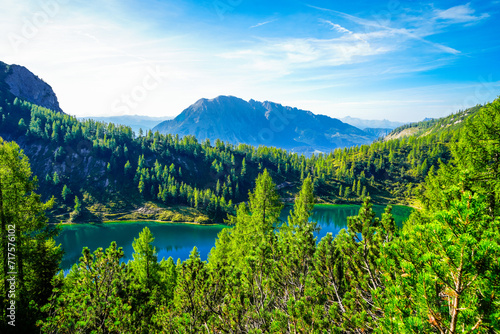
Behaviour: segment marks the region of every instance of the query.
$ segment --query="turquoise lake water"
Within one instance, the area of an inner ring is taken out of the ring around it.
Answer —
[[[132,258],[133,251],[132,244],[133,240],[138,237],[139,232],[146,226],[150,229],[155,238],[154,245],[157,249],[159,259],[172,257],[176,262],[178,258],[185,260],[195,245],[199,250],[202,260],[206,260],[209,252],[214,247],[217,234],[224,228],[228,227],[224,225],[209,225],[205,226],[186,224],[181,224],[150,222],[117,222],[117,223],[70,225],[64,225],[60,234],[55,241],[61,244],[65,252],[60,268],[67,270],[75,263],[77,263],[84,246],[88,247],[92,252],[99,247],[107,248],[112,241],[116,241],[119,247],[123,247],[124,253],[124,262]],[[346,227],[347,217],[357,215],[360,207],[359,205],[315,205],[311,220],[316,221],[321,229],[317,235],[319,240],[328,233],[335,235],[342,229]],[[400,225],[411,213],[412,209],[404,206],[393,206],[393,212],[396,222]],[[374,210],[379,217],[384,210],[384,206],[374,205]],[[283,210],[281,219],[286,219],[290,208]]]

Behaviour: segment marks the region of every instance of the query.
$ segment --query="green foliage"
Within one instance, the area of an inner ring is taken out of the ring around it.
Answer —
[[[53,205],[53,199],[46,203],[41,202],[40,195],[35,193],[37,180],[32,178],[32,174],[27,157],[22,152],[17,144],[4,142],[0,137],[0,254],[0,307],[0,328],[3,333],[13,329],[25,332],[31,332],[35,330],[35,322],[43,317],[40,307],[46,303],[51,293],[50,284],[52,277],[57,271],[62,255],[61,249],[55,245],[53,238],[58,231],[48,227],[44,212]],[[9,318],[10,313],[7,309],[13,305],[15,309],[15,319]],[[15,280],[15,289],[11,288],[11,280]],[[14,328],[7,323],[13,320]]]
[[[278,220],[283,205],[280,201],[280,197],[276,191],[276,187],[270,175],[266,169],[258,178],[257,177],[255,191],[249,195],[249,208],[251,215],[252,226],[260,233],[266,235],[271,233],[274,229],[274,225]]]
[[[128,284],[126,290],[129,302],[131,318],[131,327],[135,332],[142,333],[149,333],[155,330],[151,320],[157,306],[168,304],[172,299],[176,276],[171,274],[173,263],[172,259],[166,262],[158,263],[156,248],[152,245],[154,238],[149,229],[146,227],[139,234],[139,238],[135,239],[132,245],[134,249],[133,260],[129,262],[127,266],[128,274]]]
[[[500,100],[436,120],[411,124],[395,131],[392,139],[306,158],[275,148],[225,144],[218,139],[213,147],[208,140],[200,143],[194,138],[140,132],[138,137],[127,127],[91,121],[78,122],[75,118],[32,105],[0,90],[1,130],[16,138],[25,135],[25,142],[48,146],[48,155],[34,156],[46,194],[76,195],[71,219],[80,220],[86,207],[105,204],[116,210],[152,202],[156,210],[146,216],[165,220],[186,220],[185,215],[158,208],[185,205],[196,207],[195,220],[223,222],[225,218],[234,228],[221,230],[207,262],[202,262],[196,247],[187,261],[174,263],[171,258],[158,262],[151,232],[145,228],[134,241],[134,259],[127,264],[119,262],[124,252],[113,243],[105,252],[100,248],[93,254],[85,247],[79,264],[74,266],[66,277],[61,273],[53,278],[62,254],[51,238],[54,232],[47,228],[43,211],[48,208],[34,192],[35,186],[28,163],[15,144],[0,142],[0,207],[2,267],[2,327],[6,319],[7,225],[16,224],[16,267],[19,285],[15,298],[28,333],[37,319],[43,333],[152,333],[342,333],[495,332],[499,329],[500,222],[499,218],[500,170]],[[313,189],[321,199],[364,202],[357,216],[348,218],[348,227],[335,237],[328,233],[318,244],[315,237],[316,223],[308,221],[314,203]],[[379,197],[411,202],[419,195],[424,209],[413,214],[401,231],[396,229],[390,206],[379,220],[374,215],[368,192]],[[280,190],[301,179],[303,183],[287,222],[279,221],[282,204],[273,179],[278,183]],[[74,178],[63,173],[63,164],[70,165]],[[395,138],[409,131],[414,136]]]
[[[249,204],[241,203],[230,222],[234,227],[220,231],[215,247],[210,253],[208,262],[202,262],[195,247],[189,259],[174,266],[172,259],[158,263],[150,231],[146,228],[134,242],[134,260],[127,264],[123,281],[125,293],[117,305],[124,305],[119,329],[125,331],[174,333],[223,332],[274,333],[398,333],[433,332],[450,333],[467,332],[494,332],[499,325],[499,287],[496,281],[500,271],[500,218],[489,215],[489,205],[482,195],[459,191],[462,183],[450,190],[441,190],[444,209],[436,210],[431,207],[413,214],[402,230],[397,231],[390,205],[380,219],[376,218],[369,198],[365,198],[357,216],[349,217],[347,228],[334,237],[329,233],[318,244],[314,235],[316,224],[308,221],[314,202],[312,175],[306,177],[287,221],[280,224],[279,215],[282,207],[270,174],[266,170],[257,178],[254,189],[249,195]],[[55,318],[52,314],[43,325],[52,326]],[[353,182],[358,192],[360,182]],[[461,200],[453,199],[458,191]],[[55,295],[62,295],[56,288]],[[443,174],[448,166],[442,166]]]
[[[123,256],[122,248],[117,248],[116,243],[112,242],[109,248],[104,251],[101,247],[92,254],[88,248],[84,248],[79,265],[75,264],[65,278],[62,272],[54,279],[54,293],[49,302],[43,309],[48,315],[47,319],[39,323],[44,333],[71,333],[82,332],[119,333],[124,332],[126,328],[130,328],[130,307],[125,301],[125,264],[120,264],[120,260]]]
[[[313,280],[310,288],[318,306],[324,304],[329,308],[318,308],[316,317],[332,324],[332,330],[352,332],[372,332],[378,325],[378,321],[384,315],[378,304],[378,299],[382,297],[385,287],[381,280],[381,272],[377,263],[382,248],[393,240],[396,227],[391,212],[392,208],[388,207],[380,220],[376,217],[368,197],[360,208],[358,216],[348,218],[348,225],[347,230],[342,230],[334,240],[330,234],[323,238],[317,247],[315,257],[315,269],[312,274]]]
[[[61,195],[64,201],[65,201],[69,198],[67,197],[72,194],[71,190],[66,186],[68,185],[64,185],[62,190]]]
[[[54,184],[54,185],[58,185],[60,183],[60,179],[58,173],[56,172],[54,172],[52,180]]]
[[[464,171],[465,179],[464,187],[468,190],[475,192],[480,192],[486,195],[491,215],[500,213],[500,208],[498,204],[500,200],[500,156],[499,152],[500,140],[500,99],[498,99],[482,108],[474,116],[467,119],[465,128],[459,142],[454,146],[453,151],[456,161],[458,169]]]
[[[382,262],[387,270],[384,276],[387,287],[386,316],[381,323],[380,332],[428,332],[435,331],[443,333],[472,332],[489,332],[499,326],[500,306],[498,302],[500,288],[497,283],[500,267],[498,260],[500,253],[499,233],[500,221],[497,217],[494,221],[487,213],[486,204],[476,195],[465,192],[460,200],[453,200],[449,210],[435,212],[430,219],[416,214],[402,233],[401,237],[383,251]]]
[[[230,218],[229,223],[235,226],[230,233],[219,239],[216,243],[221,244],[219,249],[215,248],[209,257],[216,263],[217,259],[230,261],[235,263],[243,261],[250,252],[268,241],[274,236],[275,223],[277,222],[282,208],[282,204],[279,200],[279,196],[276,191],[275,185],[266,169],[262,174],[258,176],[254,191],[249,194],[249,203],[248,207],[243,203],[238,207],[236,216]]]

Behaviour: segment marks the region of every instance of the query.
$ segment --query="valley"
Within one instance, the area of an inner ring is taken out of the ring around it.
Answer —
[[[2,233],[2,267],[13,266],[14,274],[4,270],[1,283],[6,288],[8,275],[17,275],[23,295],[8,298],[18,303],[18,316],[29,320],[19,325],[25,333],[39,328],[44,333],[89,331],[121,333],[126,332],[199,333],[203,327],[212,332],[247,332],[248,328],[286,333],[293,322],[303,332],[373,332],[373,328],[388,330],[394,326],[426,333],[456,320],[469,328],[497,329],[497,287],[493,284],[499,271],[499,190],[498,132],[500,99],[446,116],[389,128],[367,128],[363,131],[338,120],[269,102],[246,101],[228,96],[200,100],[174,119],[159,124],[153,130],[134,132],[131,127],[92,119],[79,120],[65,113],[35,104],[58,101],[50,87],[30,72],[22,71],[25,80],[45,90],[41,102],[26,89],[13,89],[8,78],[20,68],[1,64],[0,73],[0,222],[9,235]],[[239,122],[268,129],[274,118],[285,113],[300,122],[281,129],[288,134],[268,147],[255,142],[255,133],[237,127]],[[467,289],[449,290],[461,274]],[[465,310],[457,305],[459,298],[469,305],[459,321],[456,314]],[[428,312],[438,315],[433,323],[426,320]],[[6,260],[12,251],[17,262]]]
[[[499,1],[401,1],[131,0],[124,1],[2,0],[0,4],[0,225],[0,334],[487,334],[500,333],[500,50]]]
[[[307,157],[281,148],[229,143],[208,138],[201,140],[191,135],[166,134],[150,131],[139,135],[126,126],[87,120],[80,121],[66,114],[50,110],[20,99],[7,90],[2,90],[2,120],[0,128],[3,139],[16,141],[30,158],[34,174],[38,177],[40,190],[44,199],[55,198],[55,204],[49,215],[52,222],[96,222],[116,220],[158,220],[180,222],[222,223],[227,216],[235,212],[236,204],[247,199],[248,192],[253,186],[253,180],[266,168],[279,186],[280,196],[285,200],[293,199],[306,175],[313,175],[318,203],[361,203],[361,198],[369,194],[375,203],[414,205],[415,194],[428,172],[437,170],[440,163],[446,163],[450,157],[448,143],[456,141],[461,124],[451,117],[414,124],[428,129],[425,133],[393,140],[377,140],[370,144],[341,148]],[[176,118],[188,118],[204,109],[206,103],[221,104],[224,110],[232,110],[234,102],[255,113],[266,106],[299,117],[317,117],[310,113],[270,103],[247,102],[231,97],[221,97],[210,101],[202,100]],[[349,138],[356,138],[361,130],[332,119],[333,124],[340,124],[354,134]],[[403,130],[396,128],[387,138]],[[470,117],[478,108],[467,111]],[[209,114],[201,113],[205,118],[209,119]],[[202,124],[209,126],[210,122],[206,120]],[[5,66],[4,73],[10,71]]]

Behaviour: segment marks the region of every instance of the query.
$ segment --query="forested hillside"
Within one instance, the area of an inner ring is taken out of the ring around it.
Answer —
[[[470,116],[474,114],[479,110],[481,106],[476,106],[471,108],[457,112],[442,118],[436,118],[413,123],[406,124],[396,128],[387,135],[385,139],[387,140],[411,136],[421,137],[429,135],[442,135],[446,136],[450,134],[457,133],[457,130],[461,129],[464,124],[463,122]]]
[[[299,167],[304,157],[288,155],[284,150],[255,149],[249,146],[234,147],[219,141],[211,144],[208,140],[200,144],[194,137],[187,136],[183,138],[151,132],[134,134],[130,128],[91,120],[80,121],[68,115],[46,109],[19,99],[2,89],[0,105],[0,135],[7,140],[15,140],[22,147],[32,163],[34,174],[38,176],[41,193],[45,199],[55,196],[56,206],[51,212],[56,220],[97,221],[104,219],[157,219],[207,222],[211,220],[220,221],[233,209],[232,203],[247,200],[247,194],[258,172],[267,168],[278,176],[278,180],[296,181],[300,176]],[[178,205],[192,207],[194,210],[183,210],[188,216],[175,216],[178,212]],[[280,162],[285,170],[280,171]]]
[[[124,251],[114,241],[107,250],[99,249],[92,253],[84,247],[79,264],[75,264],[67,276],[61,272],[52,280],[52,293],[45,282],[55,274],[60,255],[42,218],[45,206],[35,194],[28,163],[14,143],[0,143],[1,167],[0,217],[2,224],[18,226],[23,231],[17,235],[16,260],[12,269],[26,274],[18,276],[19,286],[16,296],[7,298],[21,306],[19,314],[30,320],[20,324],[27,332],[60,333],[95,332],[100,333],[400,333],[496,333],[500,327],[500,215],[500,99],[478,110],[464,121],[458,141],[443,142],[449,153],[448,161],[427,176],[417,197],[423,209],[414,212],[401,229],[397,228],[389,206],[381,219],[375,218],[369,198],[365,198],[358,215],[349,219],[347,228],[334,237],[330,233],[319,242],[314,237],[315,223],[308,222],[315,198],[312,174],[304,178],[288,222],[280,223],[278,219],[283,205],[271,175],[266,168],[259,175],[247,203],[241,203],[230,220],[234,228],[222,230],[207,262],[201,261],[196,247],[187,261],[174,263],[171,258],[159,262],[152,244],[154,237],[146,227],[134,242],[134,261],[119,263]],[[4,269],[8,243],[4,236],[1,243]],[[2,327],[8,329],[6,307],[2,307]],[[364,151],[360,149],[337,153],[349,157]],[[9,278],[5,274],[1,281],[5,288]],[[393,151],[410,144],[398,145]],[[388,144],[380,142],[380,150]]]
[[[68,115],[46,109],[14,97],[10,92],[2,89],[0,104],[0,134],[4,139],[17,141],[29,157],[40,186],[40,192],[45,199],[55,196],[56,204],[50,215],[53,221],[94,221],[124,219],[150,219],[206,222],[223,220],[228,213],[234,213],[234,204],[248,199],[247,195],[256,176],[266,168],[278,184],[282,198],[293,199],[301,180],[311,174],[319,201],[335,203],[360,202],[362,197],[370,193],[376,203],[412,203],[426,175],[450,159],[449,144],[457,140],[463,119],[475,113],[478,107],[438,120],[434,120],[407,127],[416,130],[413,136],[374,142],[373,144],[336,150],[329,154],[314,155],[309,158],[280,149],[242,145],[235,146],[218,140],[213,143],[207,140],[200,142],[192,136],[182,137],[149,132],[136,134],[128,127],[88,120],[80,121]]]
[[[319,154],[308,157],[272,147],[227,144],[219,140],[201,142],[191,136],[182,137],[150,131],[134,133],[130,127],[91,120],[80,121],[69,115],[41,107],[16,97],[3,80],[10,70],[7,65],[0,79],[0,137],[17,142],[29,158],[44,199],[55,198],[55,205],[49,214],[51,221],[97,222],[104,220],[130,220],[151,219],[171,221],[221,222],[236,211],[236,204],[247,200],[257,175],[266,168],[278,185],[280,196],[286,201],[292,201],[304,178],[310,174],[318,201],[329,203],[361,203],[363,196],[370,195],[375,203],[397,203],[414,205],[416,196],[422,191],[421,185],[428,173],[433,173],[451,158],[450,144],[457,141],[465,120],[477,113],[479,106],[443,118],[405,125],[396,129],[388,136],[371,144],[335,150],[328,154]]]

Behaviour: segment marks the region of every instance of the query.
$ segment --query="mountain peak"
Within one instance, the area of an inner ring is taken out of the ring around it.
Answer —
[[[248,102],[238,97],[221,95],[211,99],[202,98],[186,109],[174,119],[160,123],[153,129],[165,133],[177,134],[181,136],[194,135],[200,140],[208,139],[212,141],[219,139],[229,143],[236,144],[242,143],[257,146],[261,145],[277,147],[300,153],[328,152],[338,147],[344,147],[362,144],[367,144],[377,138],[337,119],[322,115],[316,115],[311,112],[283,105],[270,101],[260,102],[252,99]]]
[[[26,67],[18,65],[8,65],[0,61],[0,81],[6,84],[9,92],[20,99],[25,100],[32,103],[55,111],[62,112],[58,102],[58,100],[51,86],[46,83],[41,79],[26,68]]]

